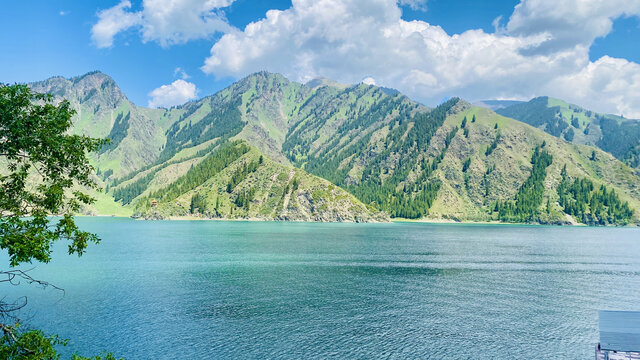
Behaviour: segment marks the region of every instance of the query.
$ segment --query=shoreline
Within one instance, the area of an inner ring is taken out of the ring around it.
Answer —
[[[301,223],[323,223],[378,224],[409,223],[434,224],[443,224],[476,225],[533,226],[573,227],[612,228],[610,227],[621,228],[635,228],[640,227],[639,223],[633,223],[621,226],[617,225],[603,225],[597,226],[579,223],[552,224],[530,223],[516,223],[496,221],[475,221],[469,220],[461,221],[450,219],[444,219],[440,218],[434,219],[425,218],[421,219],[392,218],[388,221],[358,222],[354,221],[318,221],[296,220],[286,220],[255,218],[204,218],[188,216],[173,216],[161,219],[152,219],[136,218],[129,216],[107,215],[93,215],[79,214],[74,217],[101,218],[125,218],[137,221],[215,221],[238,222],[260,222]]]

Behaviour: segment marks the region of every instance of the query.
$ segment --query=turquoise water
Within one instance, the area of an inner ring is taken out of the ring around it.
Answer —
[[[597,309],[640,310],[640,229],[515,226],[415,224],[411,223],[363,224],[262,223],[197,221],[147,222],[113,218],[79,218],[82,228],[99,233],[104,241],[81,258],[66,256],[65,246],[57,246],[52,264],[36,266],[31,274],[65,288],[65,295],[52,289],[44,290],[24,284],[17,287],[1,286],[8,298],[28,294],[29,309],[22,314],[28,323],[71,340],[64,353],[96,354],[108,348],[129,359],[290,358],[450,358],[591,359],[597,339]]]

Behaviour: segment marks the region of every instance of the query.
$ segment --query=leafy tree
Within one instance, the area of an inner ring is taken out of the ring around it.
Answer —
[[[465,172],[469,169],[471,162],[471,157],[467,157],[463,162],[462,171]]]
[[[578,118],[573,115],[571,115],[571,125],[575,128],[580,128],[580,124]]]
[[[494,140],[487,148],[485,151],[485,156],[488,156],[496,149],[499,142],[501,138],[501,136],[500,132],[498,132],[495,139]]]
[[[565,140],[569,141],[570,142],[574,139],[575,133],[573,129],[574,128],[569,128],[565,134],[564,135]]]
[[[89,242],[98,242],[97,236],[80,230],[75,224],[72,215],[80,210],[83,205],[91,204],[94,200],[84,193],[72,188],[75,184],[94,188],[98,186],[90,178],[93,169],[88,163],[86,153],[98,150],[105,141],[84,136],[67,134],[72,125],[71,118],[74,112],[66,100],[55,106],[50,95],[33,94],[26,85],[0,86],[0,155],[6,164],[6,170],[0,176],[0,248],[8,252],[11,266],[33,261],[50,262],[51,245],[58,239],[66,239],[70,241],[68,253],[82,255]],[[53,226],[48,218],[49,215],[61,215],[61,219]]]
[[[82,255],[90,242],[99,243],[99,238],[94,234],[80,230],[74,222],[73,214],[95,200],[76,188],[83,186],[93,188],[97,186],[90,176],[94,169],[88,164],[87,153],[99,150],[106,141],[69,133],[74,112],[66,100],[55,105],[50,95],[32,93],[27,85],[4,86],[0,84],[0,155],[3,165],[0,175],[0,248],[7,251],[11,267],[34,261],[50,262],[52,244],[61,239],[69,240],[68,253]],[[0,359],[59,359],[55,346],[66,345],[66,341],[38,330],[23,330],[13,313],[27,304],[10,304],[0,299]],[[7,279],[0,279],[0,282],[15,284],[15,278],[45,286],[50,284],[32,278],[25,272],[16,269],[0,272]],[[60,215],[59,220],[49,219],[49,215]]]
[[[193,193],[190,203],[190,213],[193,214],[198,213],[202,214],[206,212],[206,198],[205,196],[198,193],[194,194]]]

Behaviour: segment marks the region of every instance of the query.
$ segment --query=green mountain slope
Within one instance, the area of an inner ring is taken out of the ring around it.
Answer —
[[[621,202],[628,202],[633,209],[640,209],[640,180],[633,170],[607,153],[589,146],[568,143],[530,126],[499,115],[487,109],[460,104],[457,113],[449,115],[443,127],[450,128],[461,125],[465,118],[470,119],[476,118],[475,122],[467,121],[468,137],[461,131],[453,138],[436,176],[444,183],[430,211],[432,217],[463,219],[489,219],[506,221],[551,223],[582,222],[582,219],[569,218],[560,202],[558,188],[562,179],[562,172],[565,167],[569,179],[587,179],[597,186],[606,185],[609,190],[614,190]],[[526,204],[522,208],[524,214],[509,216],[508,211],[500,211],[496,204],[508,202],[518,203],[518,198]],[[550,160],[535,173],[535,151],[548,153]],[[638,222],[638,211],[629,218],[609,222]],[[536,188],[542,192],[536,194]],[[433,143],[440,142],[434,139]]]
[[[67,99],[76,111],[73,131],[95,137],[110,138],[112,142],[96,155],[92,155],[92,161],[100,172],[100,177],[106,179],[125,175],[155,161],[164,147],[165,141],[163,117],[166,111],[139,107],[130,102],[121,91],[112,78],[100,72],[94,72],[69,79],[54,77],[44,81],[30,84],[35,91],[50,93],[57,99]]]
[[[348,140],[344,136],[358,136],[369,131],[387,118],[397,117],[401,111],[409,112],[426,111],[425,107],[412,102],[406,97],[381,88],[362,84],[349,87],[325,80],[313,81],[306,85],[290,81],[281,75],[261,72],[247,77],[213,95],[169,111],[172,116],[180,118],[168,129],[166,146],[161,157],[165,159],[186,148],[199,145],[222,137],[244,139],[278,161],[286,164],[293,160],[326,150],[324,146],[329,145],[328,139],[336,140],[335,136],[341,136],[342,141]]]
[[[256,148],[248,145],[243,141],[224,142],[213,150],[192,158],[172,161],[171,166],[159,165],[120,185],[113,192],[142,184],[144,189],[136,196],[129,200],[136,217],[151,218],[191,217],[202,218],[316,221],[386,221],[388,217],[364,205],[353,196],[325,180],[309,174],[302,170],[273,161]]]
[[[571,177],[589,178],[596,184],[606,184],[637,209],[640,204],[639,179],[632,170],[607,153],[585,146],[568,144],[535,128],[457,99],[453,99],[427,113],[405,113],[394,120],[381,121],[373,130],[348,140],[332,141],[325,152],[317,152],[310,156],[298,158],[295,164],[344,188],[364,202],[387,212],[396,217],[486,221],[494,220],[513,221],[495,212],[496,203],[514,201],[520,189],[531,175],[534,150],[543,144],[554,160],[545,170],[542,182],[543,193],[538,204],[526,210],[534,215],[517,221],[552,223],[563,223],[575,221],[565,215],[558,202],[559,196],[556,190],[560,180],[560,171],[566,164]],[[637,221],[637,217],[613,222]],[[593,150],[598,154],[591,160]]]
[[[625,119],[619,116],[607,114],[600,114],[565,102],[561,100],[547,97],[539,97],[525,103],[519,103],[496,110],[499,114],[519,120],[544,130],[552,135],[563,138],[568,141],[580,144],[594,145],[612,154],[632,167],[640,167],[640,121]]]
[[[169,109],[150,110],[130,104],[106,75],[95,73],[76,79],[50,79],[41,88],[69,98],[80,110],[94,109],[90,117],[78,116],[76,130],[95,136],[109,136],[113,142],[94,159],[107,187],[93,213],[132,213],[143,218],[192,217],[196,218],[309,220],[314,221],[378,221],[389,217],[414,219],[559,223],[618,224],[640,222],[640,179],[636,171],[606,152],[585,144],[601,142],[597,132],[608,133],[607,119],[624,124],[622,119],[604,118],[549,99],[536,101],[537,112],[527,113],[532,126],[455,98],[431,109],[414,102],[397,91],[363,84],[345,85],[321,78],[302,85],[275,74],[260,71],[211,96]],[[569,126],[576,129],[571,143],[566,142]],[[554,115],[555,123],[545,122],[547,112]],[[531,103],[511,105],[502,111]]]

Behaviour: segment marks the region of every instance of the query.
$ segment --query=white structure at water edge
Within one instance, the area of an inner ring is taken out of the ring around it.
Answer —
[[[640,360],[640,312],[626,311],[599,311],[599,323],[600,341],[596,348],[596,360]]]

